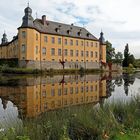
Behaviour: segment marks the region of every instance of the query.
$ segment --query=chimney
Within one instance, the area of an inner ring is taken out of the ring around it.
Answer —
[[[42,18],[42,22],[44,26],[46,23],[46,15],[43,15]]]

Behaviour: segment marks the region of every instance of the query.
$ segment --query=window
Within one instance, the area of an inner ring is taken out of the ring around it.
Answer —
[[[55,48],[51,48],[51,55],[55,55]]]
[[[70,94],[73,94],[73,87],[70,87]]]
[[[87,47],[89,46],[88,40],[86,43]]]
[[[68,52],[66,48],[64,51],[64,55],[67,56],[68,54]]]
[[[61,96],[62,90],[60,89],[58,89],[58,96]]]
[[[88,92],[88,86],[86,86],[86,92]]]
[[[96,43],[96,47],[98,47],[98,43]]]
[[[67,43],[67,39],[65,39],[65,45],[69,44]]]
[[[89,55],[88,51],[86,51],[86,57],[90,56]]]
[[[26,36],[26,32],[24,31],[22,31],[22,38],[24,38],[25,40]]]
[[[99,57],[98,56],[98,52],[95,52],[95,58]]]
[[[82,85],[81,89],[81,93],[85,92],[84,91],[84,87]]]
[[[64,95],[67,95],[68,93],[68,89],[66,88],[64,88]]]
[[[55,38],[53,36],[52,38],[52,44],[56,43],[55,42]]]
[[[25,44],[22,44],[22,51],[21,49],[22,53],[25,53],[26,48]]]
[[[55,96],[55,89],[51,89],[51,96]]]
[[[70,56],[73,56],[73,50],[70,50]]]
[[[48,42],[48,40],[47,36],[44,36],[44,42]]]
[[[90,91],[93,92],[93,86],[91,84]]]
[[[84,51],[81,51],[81,57],[85,56],[84,55]]]
[[[75,90],[76,94],[78,94],[78,87],[76,87]]]
[[[91,57],[93,57],[93,51],[91,51]]]
[[[78,58],[79,53],[78,49],[77,51],[76,49],[76,55]]]
[[[81,46],[85,45],[84,44],[82,40],[81,42]]]
[[[93,47],[93,42],[91,42],[91,47]]]
[[[70,44],[72,47],[73,43],[73,40],[70,40]]]
[[[61,49],[58,49],[58,56],[61,56]]]
[[[78,40],[76,40],[76,46],[78,46]]]
[[[95,87],[95,91],[97,91],[97,84]]]
[[[46,52],[46,48],[44,46],[42,49],[42,54],[44,54],[45,56]]]
[[[64,105],[67,105],[67,100],[64,100]]]
[[[46,98],[46,91],[44,90],[43,89],[42,94],[43,98]]]
[[[58,44],[61,44],[61,38],[58,38]]]
[[[36,46],[35,51],[36,54],[38,54],[38,46]]]
[[[36,41],[38,41],[38,34],[36,34]]]

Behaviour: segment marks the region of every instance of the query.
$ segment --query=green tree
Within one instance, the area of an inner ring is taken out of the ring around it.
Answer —
[[[139,68],[140,68],[140,59],[135,59],[134,66],[134,67]]]
[[[117,54],[115,54],[115,63],[120,64],[122,63],[123,58],[123,54],[121,52],[117,52]]]
[[[106,41],[106,62],[108,63],[113,61],[113,57],[115,57],[115,48],[113,48],[111,43],[108,41]]]
[[[131,54],[129,57],[128,62],[129,64],[133,64],[134,66],[135,59],[134,55]]]
[[[124,50],[124,58],[123,63],[123,67],[128,67],[129,65],[129,64],[128,60],[130,55],[129,52],[129,47],[127,43]]]
[[[124,58],[123,63],[123,67],[128,67],[130,63],[131,64],[134,65],[135,60],[134,55],[130,54],[129,51],[129,47],[127,43],[124,50]]]

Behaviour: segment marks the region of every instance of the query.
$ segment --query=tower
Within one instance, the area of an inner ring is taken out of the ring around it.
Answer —
[[[101,30],[99,41],[100,43],[100,47],[99,51],[100,57],[99,58],[100,60],[98,61],[105,63],[106,63],[106,44],[104,36],[104,34]]]
[[[32,10],[29,6],[29,3],[28,6],[25,8],[24,12],[25,14],[23,18],[22,19],[23,21],[21,27],[33,27],[33,22],[34,20],[32,16]]]
[[[7,43],[8,41],[6,33],[4,31],[3,38],[1,40],[1,44],[3,45]]]
[[[105,41],[104,34],[101,30],[99,41],[100,41],[100,44],[105,44]]]

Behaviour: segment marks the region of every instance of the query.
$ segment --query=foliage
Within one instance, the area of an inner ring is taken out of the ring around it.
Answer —
[[[0,72],[4,73],[15,74],[37,74],[41,73],[41,71],[37,69],[33,69],[21,68],[13,67],[15,68],[9,67],[6,63],[4,66],[3,64],[0,68]]]
[[[117,52],[117,54],[115,54],[115,63],[120,64],[122,63],[123,58],[123,54],[121,52]]]
[[[18,67],[18,59],[9,59],[11,60],[4,59],[0,59],[0,66],[4,65],[8,65],[10,67]]]
[[[10,67],[7,65],[4,65],[0,66],[0,71],[1,73],[10,74],[42,74],[54,76],[52,75],[58,75],[59,73],[59,75],[63,74],[61,75],[68,74],[83,74],[87,73],[85,74],[92,73],[98,73],[103,71],[99,69],[85,69],[81,67],[80,69],[63,69],[65,70],[61,69],[57,70],[53,69],[45,70],[34,69],[24,68],[16,68],[16,67],[14,68]]]
[[[123,63],[123,67],[128,67],[130,63],[131,64],[133,65],[135,60],[135,59],[133,55],[129,53],[129,47],[127,43],[124,50],[124,58]]]
[[[125,47],[124,52],[124,58],[123,63],[123,67],[128,67],[129,64],[128,59],[130,54],[129,53],[129,48],[128,43]]]
[[[3,140],[30,140],[29,136],[23,135],[19,136],[17,132],[16,133],[17,130],[16,129],[12,127],[13,128],[8,128],[10,129],[6,130],[6,134],[5,132],[2,133],[1,131],[0,135],[0,139]]]
[[[136,59],[134,63],[134,67],[139,68],[140,68],[140,59]]]
[[[106,139],[111,140],[127,140],[132,139],[139,140],[140,136],[140,106],[139,97],[134,97],[130,102],[106,103],[103,105],[97,106],[93,108],[92,104],[80,106],[75,107],[65,108],[61,110],[47,112],[47,113],[43,114],[36,118],[32,119],[23,120],[24,124],[24,127],[22,128],[22,132],[19,136],[19,134],[13,127],[10,131],[8,130],[6,134],[3,135],[2,140],[12,140],[12,138],[15,140],[36,140],[34,139],[41,140],[52,140],[54,139],[59,140],[63,140],[78,139],[82,140],[86,139],[95,140],[102,140]],[[0,135],[1,136],[1,132]]]
[[[110,62],[112,62],[112,60],[115,56],[115,48],[113,48],[111,43],[108,41],[106,41],[106,59],[107,63]]]

